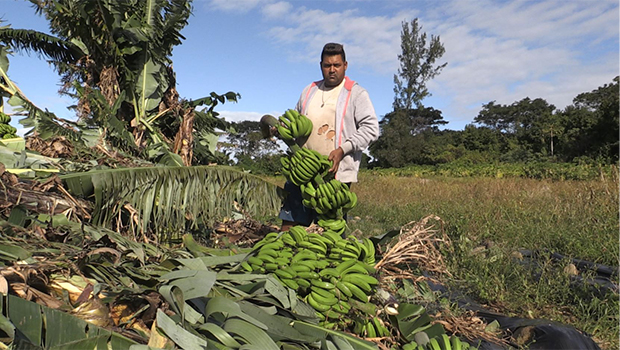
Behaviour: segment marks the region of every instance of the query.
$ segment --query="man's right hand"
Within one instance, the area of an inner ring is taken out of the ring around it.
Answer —
[[[344,152],[342,148],[340,147],[329,153],[328,160],[332,161],[333,162],[332,167],[328,170],[331,172],[335,174],[338,170],[340,161],[341,161],[344,156]]]
[[[272,116],[267,114],[262,117],[259,123],[261,131],[262,137],[265,138],[271,138],[274,136],[278,135],[276,126],[278,122],[276,118]]]

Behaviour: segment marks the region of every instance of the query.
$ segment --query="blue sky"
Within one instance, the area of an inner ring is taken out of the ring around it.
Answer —
[[[315,1],[241,0],[194,0],[194,15],[182,32],[187,39],[172,52],[179,93],[183,98],[199,98],[213,92],[235,91],[241,95],[240,102],[222,105],[217,111],[229,121],[257,120],[265,113],[277,115],[294,106],[304,86],[321,78],[319,66],[320,50],[327,41],[344,43],[349,67],[346,74],[368,90],[379,118],[390,112],[393,100],[393,78],[399,67],[401,22],[418,18],[426,34],[439,36],[447,51],[440,61],[449,63],[440,75],[427,84],[432,96],[423,101],[425,105],[441,110],[448,129],[461,130],[476,117],[482,105],[491,101],[507,105],[527,97],[544,99],[561,109],[570,104],[575,96],[611,82],[619,73],[619,12],[617,0],[557,0],[535,1],[447,0],[319,0]],[[35,55],[17,54],[10,58],[9,76],[35,104],[65,118],[71,118],[73,114],[65,108],[75,102],[57,94],[59,78],[45,61]],[[47,32],[47,21],[36,15],[27,1],[0,0],[0,18],[13,28],[33,29]]]

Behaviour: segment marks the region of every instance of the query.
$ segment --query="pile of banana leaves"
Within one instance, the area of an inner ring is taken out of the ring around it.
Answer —
[[[273,208],[280,202],[274,186],[222,168],[201,167],[150,167],[130,169],[105,169],[86,172],[61,172],[58,177],[45,170],[54,169],[55,160],[22,150],[6,150],[0,169],[4,195],[0,202],[0,349],[333,349],[377,349],[410,347],[446,336],[444,327],[433,322],[424,307],[403,302],[398,307],[398,314],[390,317],[391,336],[380,339],[364,339],[345,330],[322,328],[315,310],[271,275],[246,272],[239,268],[253,248],[234,246],[213,248],[198,244],[190,233],[177,240],[158,240],[171,236],[143,234],[147,229],[167,233],[189,228],[198,233],[215,216],[220,216],[250,190],[261,192],[254,197],[271,198],[266,202],[254,202],[254,208]],[[369,301],[363,308],[371,314],[381,314],[381,305]],[[196,196],[217,199],[206,205],[193,202]],[[411,285],[404,285],[398,293],[405,296],[411,293]],[[140,220],[124,217],[129,207]],[[173,227],[172,222],[188,222],[186,227]],[[248,202],[239,204],[256,212]],[[167,214],[160,211],[164,206],[172,209]],[[436,343],[441,350],[447,343]],[[134,226],[119,227],[120,222]],[[206,175],[215,181],[203,181]]]
[[[3,234],[0,238],[0,309],[0,341],[4,348],[55,349],[175,349],[378,349],[376,344],[337,330],[328,330],[319,326],[314,309],[299,299],[295,292],[283,286],[270,275],[245,273],[237,270],[240,262],[247,257],[249,249],[232,250],[208,248],[196,243],[191,235],[184,236],[182,245],[171,247],[139,242],[110,230],[70,221],[63,215],[40,217],[35,229],[26,229],[6,221],[1,222]],[[402,303],[397,323],[405,337],[413,336],[417,328],[430,329],[430,319],[421,308]]]

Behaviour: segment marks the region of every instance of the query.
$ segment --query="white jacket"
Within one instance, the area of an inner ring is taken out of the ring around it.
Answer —
[[[339,165],[336,178],[343,183],[356,182],[363,151],[368,147],[370,143],[376,141],[379,136],[379,128],[377,116],[367,91],[354,81],[345,76],[345,84],[338,97],[336,106],[335,125],[336,137],[334,138],[335,148],[341,147],[344,152],[344,156]],[[318,86],[323,81],[316,81],[307,86],[303,91],[295,109],[302,114],[307,115],[307,103],[318,90]]]

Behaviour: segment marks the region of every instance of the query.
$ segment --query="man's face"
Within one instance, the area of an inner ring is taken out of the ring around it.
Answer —
[[[339,55],[325,55],[322,60],[320,65],[321,65],[322,74],[324,79],[324,85],[327,87],[334,87],[338,85],[343,81],[347,67],[347,62],[343,62],[342,56],[338,54]]]

